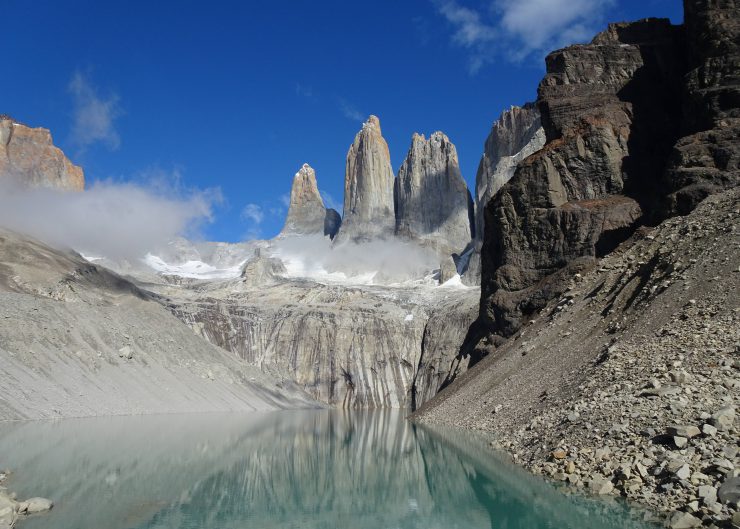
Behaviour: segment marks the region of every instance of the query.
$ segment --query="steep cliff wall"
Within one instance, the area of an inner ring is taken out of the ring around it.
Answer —
[[[567,266],[575,268],[593,263],[595,258],[611,250],[658,207],[665,193],[660,182],[672,146],[680,129],[680,88],[683,71],[683,28],[671,25],[667,20],[649,19],[629,24],[612,24],[590,44],[573,46],[552,53],[546,58],[547,74],[540,84],[537,101],[547,139],[545,147],[521,162],[513,177],[486,207],[484,242],[482,250],[482,291],[481,320],[494,334],[509,336],[526,318],[564,288],[561,279],[569,274],[561,270]]]
[[[461,252],[471,240],[472,199],[460,172],[456,148],[442,132],[435,132],[427,140],[423,135],[413,134],[411,146],[395,181],[395,199],[396,235],[418,241],[435,250],[442,256],[448,256],[455,252]]]
[[[71,163],[60,149],[54,146],[49,129],[39,128],[31,128],[16,122],[7,116],[0,116],[0,182],[7,181],[24,186],[36,188],[51,188],[74,191],[84,190],[84,175],[81,168]]]
[[[466,290],[392,287],[355,287],[343,285],[326,285],[305,281],[285,281],[280,283],[255,286],[230,282],[195,288],[163,287],[158,290],[167,297],[170,310],[206,339],[265,371],[278,377],[291,379],[316,399],[333,406],[349,408],[407,408],[419,405],[467,368],[467,359],[457,358],[469,326],[477,316],[479,292],[476,288]]]
[[[463,273],[463,281],[470,285],[479,285],[481,280],[481,252],[485,231],[484,213],[486,205],[511,178],[522,160],[542,148],[545,142],[545,133],[541,125],[539,112],[535,103],[528,103],[520,107],[514,106],[504,111],[494,123],[484,145],[484,152],[480,160],[476,176],[474,234],[473,246],[468,249],[468,253],[460,264]]]
[[[686,0],[684,4],[687,60],[688,71],[684,78],[682,125],[682,137],[675,144],[670,157],[664,184],[668,192],[662,211],[662,215],[686,214],[709,194],[736,186],[740,183],[740,75],[740,6],[733,0],[710,2],[703,0]]]
[[[373,238],[393,235],[395,227],[394,201],[393,194],[394,178],[388,146],[382,135],[379,119],[375,116],[370,116],[356,136],[347,154],[345,180],[343,222],[338,235],[338,240],[366,241]]]
[[[336,234],[341,224],[341,218],[335,210],[325,208],[318,186],[314,169],[307,164],[303,164],[299,171],[295,174],[291,188],[288,214],[281,235],[300,235],[322,233],[333,238]]]

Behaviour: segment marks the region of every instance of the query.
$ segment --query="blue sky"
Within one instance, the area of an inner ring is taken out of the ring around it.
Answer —
[[[0,0],[5,44],[0,111],[30,125],[50,128],[56,142],[74,162],[83,166],[89,184],[100,180],[135,181],[178,196],[206,190],[222,199],[213,205],[213,219],[202,227],[202,236],[212,240],[238,241],[250,237],[272,237],[281,229],[292,177],[303,162],[312,164],[329,206],[341,206],[346,152],[365,116],[378,114],[397,171],[416,132],[444,131],[457,146],[463,175],[472,187],[483,144],[492,123],[504,108],[534,99],[546,51],[574,41],[586,41],[607,22],[657,16],[683,21],[680,0],[493,0],[481,1],[423,0],[362,2],[330,1],[303,2],[87,1]]]

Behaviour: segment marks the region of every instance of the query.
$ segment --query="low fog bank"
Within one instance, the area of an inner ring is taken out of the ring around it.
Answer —
[[[29,235],[58,248],[71,248],[87,255],[122,260],[137,260],[145,256],[151,249],[163,246],[180,235],[195,235],[201,224],[211,220],[213,205],[221,198],[216,191],[198,191],[183,195],[159,188],[155,189],[129,183],[99,182],[82,192],[67,192],[50,189],[26,189],[0,178],[0,226]]]
[[[439,267],[438,259],[434,253],[413,243],[391,238],[362,243],[345,242],[340,244],[332,244],[329,238],[319,235],[283,237],[274,241],[272,247],[272,254],[283,261],[290,277],[304,277],[329,281],[353,280],[353,282],[378,284],[423,279]]]

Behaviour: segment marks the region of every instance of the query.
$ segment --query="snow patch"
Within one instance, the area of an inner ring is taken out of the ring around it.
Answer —
[[[471,288],[462,283],[461,276],[458,274],[456,274],[444,283],[439,286],[439,288],[445,288],[466,289]]]
[[[143,260],[145,264],[157,272],[164,275],[172,275],[185,278],[200,279],[230,279],[239,277],[243,266],[246,260],[232,267],[220,268],[215,267],[207,263],[197,260],[189,260],[181,264],[172,264],[166,263],[163,259],[158,256],[148,253]]]

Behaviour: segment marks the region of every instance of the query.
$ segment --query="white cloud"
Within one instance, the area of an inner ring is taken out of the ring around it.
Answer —
[[[253,203],[248,204],[242,209],[241,216],[242,219],[257,225],[261,224],[264,219],[264,212],[261,206]]]
[[[114,151],[120,146],[120,137],[115,128],[114,120],[122,114],[119,104],[119,97],[114,93],[105,98],[101,97],[82,73],[76,72],[73,76],[68,86],[68,91],[72,94],[74,107],[73,120],[71,131],[72,140],[79,148],[83,150],[95,143],[101,142]]]
[[[494,0],[488,3],[488,9],[477,10],[462,6],[454,0],[441,0],[436,3],[437,9],[454,29],[452,37],[453,43],[468,50],[468,65],[470,73],[475,73],[485,64],[494,62],[499,56],[513,62],[529,59],[540,60],[548,52],[566,45],[590,40],[603,27],[605,13],[614,5],[616,0]]]
[[[69,247],[89,255],[103,256],[112,259],[136,259],[179,236],[196,236],[201,225],[212,220],[214,205],[219,202],[220,194],[218,190],[193,191],[188,193],[180,193],[174,190],[155,189],[131,183],[98,182],[83,192],[65,192],[49,189],[27,189],[11,185],[12,179],[0,179],[0,226],[35,237],[51,245],[62,248]]]
[[[355,121],[365,122],[366,116],[355,108],[354,106],[347,101],[343,99],[339,99],[339,107],[342,113],[346,118]]]
[[[287,208],[290,204],[290,195],[286,193],[287,194],[284,194],[280,195],[279,199],[282,204]]]
[[[285,262],[289,277],[306,277],[328,281],[335,280],[343,282],[353,277],[352,282],[368,282],[376,284],[385,284],[420,279],[429,274],[438,267],[439,259],[429,250],[412,243],[393,238],[362,243],[346,242],[334,245],[328,237],[318,235],[289,236],[274,241],[273,253]]]

